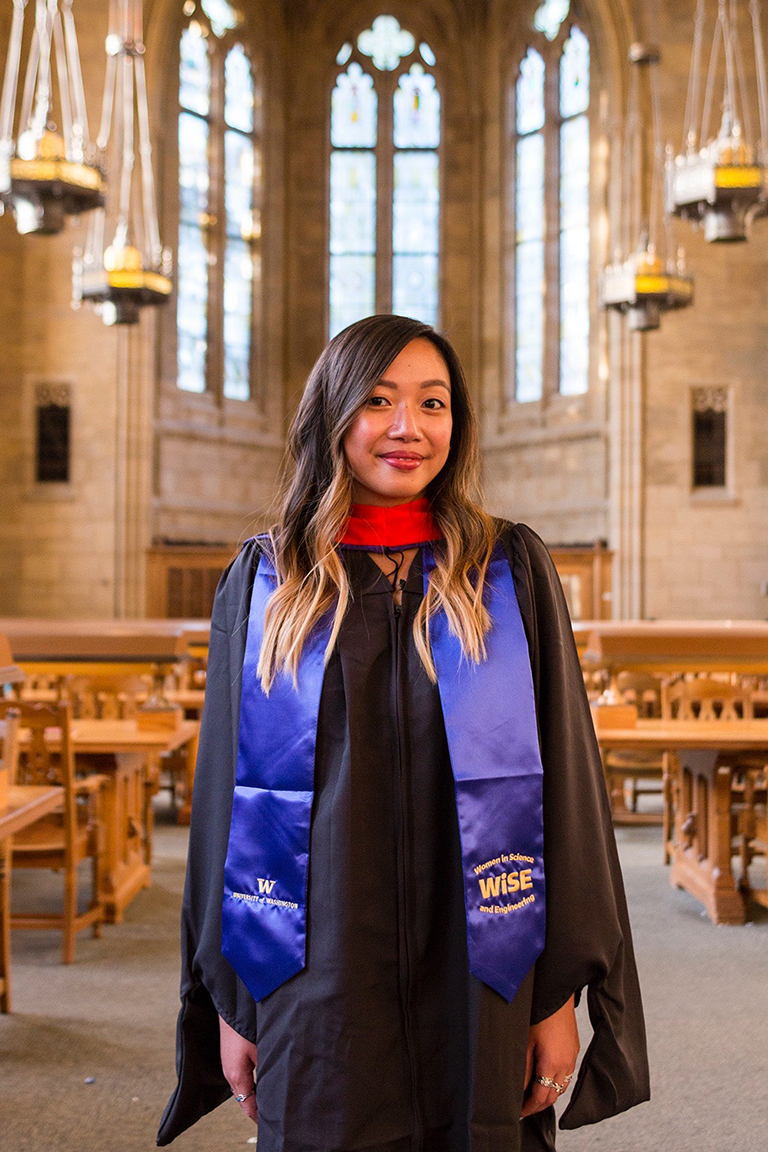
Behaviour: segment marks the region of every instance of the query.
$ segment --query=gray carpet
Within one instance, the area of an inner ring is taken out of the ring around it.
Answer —
[[[121,925],[106,927],[101,941],[81,933],[74,966],[60,964],[60,936],[54,933],[13,933],[13,1016],[0,1018],[0,1149],[7,1152],[149,1152],[159,1117],[173,1085],[174,1035],[178,981],[178,915],[186,840],[186,831],[161,822],[157,828],[153,887],[137,896]],[[768,914],[757,908],[754,922],[742,928],[712,926],[689,895],[671,889],[661,859],[660,830],[654,828],[618,830],[647,1014],[653,1079],[653,1101],[593,1128],[558,1135],[561,1152],[646,1152],[756,1152],[768,1147]],[[206,1118],[176,1143],[179,1152],[215,1152],[252,1147],[253,1131],[233,1101]],[[15,876],[14,899],[39,895],[42,874]],[[585,1048],[590,1026],[582,1019],[582,1043]]]

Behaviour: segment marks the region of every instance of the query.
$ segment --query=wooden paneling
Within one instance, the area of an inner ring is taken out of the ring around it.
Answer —
[[[156,546],[147,553],[147,611],[149,616],[164,618],[210,618],[216,587],[220,576],[235,554],[234,548],[210,548],[187,546]]]

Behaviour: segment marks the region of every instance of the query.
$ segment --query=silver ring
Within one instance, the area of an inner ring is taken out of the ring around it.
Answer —
[[[547,1088],[557,1088],[558,1086],[552,1077],[544,1076],[537,1075],[535,1078],[536,1082]]]
[[[564,1083],[560,1084],[550,1077],[537,1075],[535,1078],[536,1082],[547,1088],[555,1090],[558,1095],[559,1095],[566,1091],[570,1077],[568,1078],[564,1078]]]
[[[238,1094],[234,1096],[235,1100],[239,1103],[243,1102],[255,1094],[255,1089],[247,1094]]]

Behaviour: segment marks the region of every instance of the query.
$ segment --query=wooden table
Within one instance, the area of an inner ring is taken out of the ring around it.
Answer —
[[[0,808],[0,1012],[7,1013],[11,1011],[10,977],[10,922],[11,918],[10,901],[10,886],[12,847],[12,836],[44,816],[56,811],[62,807],[64,791],[62,787],[10,785],[7,806]]]
[[[639,720],[634,728],[596,728],[601,750],[641,750],[673,753],[675,813],[670,882],[676,887],[684,888],[701,901],[714,923],[744,924],[746,918],[745,899],[734,878],[732,866],[732,790],[735,764],[741,754],[753,754],[757,763],[768,760],[768,719],[719,721]]]
[[[102,809],[106,834],[105,857],[102,880],[107,922],[121,922],[125,908],[141,889],[150,885],[151,872],[152,810],[149,800],[156,789],[160,755],[185,748],[189,777],[193,778],[199,730],[198,721],[181,721],[176,729],[139,729],[135,720],[113,720],[81,719],[73,722],[71,733],[77,768],[84,773],[99,773],[105,775],[108,781],[102,794]],[[23,752],[30,736],[21,729],[20,747]],[[56,733],[51,730],[51,744],[56,748]]]
[[[170,703],[179,704],[189,719],[198,719],[201,715],[204,702],[205,688],[170,688],[163,690],[163,697]],[[19,693],[19,699],[25,702],[34,703],[57,703],[63,694],[57,688],[22,688]],[[149,692],[137,692],[135,699],[138,703],[142,703],[147,699]]]
[[[164,619],[123,619],[61,620],[44,618],[0,617],[0,633],[7,637],[16,663],[106,661],[145,662],[172,660],[186,654],[192,649],[207,650],[210,631],[210,620]]]
[[[674,621],[614,620],[593,622],[586,647],[582,654],[582,665],[586,670],[605,669],[611,676],[611,692],[614,699],[620,699],[616,686],[616,679],[620,671],[647,672],[662,675],[690,672],[722,672],[761,675],[768,675],[768,621],[754,620],[680,620]]]

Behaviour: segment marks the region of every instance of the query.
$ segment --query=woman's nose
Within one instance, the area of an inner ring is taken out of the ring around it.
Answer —
[[[395,407],[392,424],[390,430],[393,435],[406,435],[410,437],[420,437],[421,433],[418,409],[406,403],[401,403]]]

